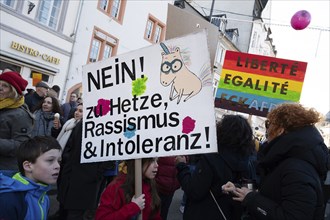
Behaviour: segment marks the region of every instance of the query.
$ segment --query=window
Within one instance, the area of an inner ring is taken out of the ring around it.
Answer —
[[[88,59],[88,63],[91,62],[95,62],[101,60],[106,59],[116,54],[118,43],[118,39],[117,39],[104,31],[100,29],[95,27],[94,29],[94,33],[93,38],[91,42],[90,50]]]
[[[0,3],[8,6],[12,8],[14,8],[15,4],[16,1],[14,0],[1,0],[0,2],[2,2]]]
[[[41,80],[48,83],[50,82],[50,76],[46,74],[44,74],[39,71],[31,69],[30,76],[30,78],[34,79],[33,78],[37,76],[35,75],[39,75],[38,79],[39,78],[38,82],[39,81]]]
[[[219,25],[219,30],[223,33],[225,33],[226,28],[227,24],[227,19],[225,18],[221,18],[220,27]]]
[[[108,7],[108,0],[101,0],[99,4],[100,4],[99,7],[101,9],[105,11],[109,10],[107,9]]]
[[[154,39],[155,39],[155,43],[158,43],[160,40],[162,28],[161,27],[157,25],[156,28]]]
[[[14,63],[10,62],[0,59],[0,72],[1,74],[4,69],[8,69],[8,68],[15,71],[19,73],[21,72],[22,67],[17,65]]]
[[[53,29],[56,29],[58,24],[58,22],[61,6],[62,1],[60,0],[41,0],[40,2],[40,6],[38,12],[37,20],[41,23]]]
[[[212,17],[211,22],[212,23],[218,27],[220,32],[225,33],[226,28],[227,24],[227,19],[226,14],[221,14],[219,15],[214,15],[216,16]]]
[[[111,17],[118,18],[120,6],[120,0],[114,0],[113,3],[111,13]]]
[[[263,10],[261,3],[259,1],[255,1],[254,9],[253,10],[253,14],[254,18],[260,18],[261,16],[262,8]]]
[[[98,39],[93,39],[91,48],[89,61],[92,62],[96,62],[98,60],[100,48],[101,46],[101,41],[97,40]]]
[[[149,41],[153,43],[157,43],[164,40],[165,32],[165,24],[164,24],[159,20],[153,16],[149,14],[148,20],[146,26],[145,34],[144,38]]]
[[[256,43],[257,33],[258,32],[254,31],[252,39],[252,43],[251,47],[254,48],[256,47]]]
[[[122,23],[127,0],[99,0],[98,9],[100,10],[109,16],[113,18],[120,23]]]
[[[150,40],[151,40],[152,36],[152,32],[154,24],[152,21],[148,20],[146,30],[146,38]]]
[[[107,59],[107,58],[111,57],[112,51],[113,49],[111,45],[106,44],[105,46],[103,55],[103,59]]]
[[[238,30],[236,30],[238,29],[234,30],[232,37],[232,41],[235,45],[237,43],[238,37]]]
[[[232,43],[235,44],[237,43],[239,34],[238,31],[238,29],[236,28],[232,29],[228,29],[226,30],[226,34],[229,39],[231,39]]]
[[[217,51],[216,50],[215,62],[214,60],[215,64],[214,65],[218,66],[222,64],[223,64],[224,58],[225,49],[224,48],[221,44],[222,43],[218,42]]]

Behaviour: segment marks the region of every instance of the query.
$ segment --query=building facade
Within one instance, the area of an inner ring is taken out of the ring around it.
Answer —
[[[82,90],[82,66],[94,62],[154,44],[165,39],[166,27],[167,3],[173,4],[173,1],[163,0],[153,1],[95,0],[91,1],[85,0],[80,1],[46,0],[25,1],[19,0],[0,0],[1,23],[0,30],[1,41],[0,50],[0,72],[7,67],[14,68],[29,82],[28,87],[34,89],[37,80],[42,80],[50,86],[59,85],[61,89],[59,98],[62,104],[67,101],[70,94],[74,92],[83,97]]]
[[[125,53],[157,43],[165,39],[166,27],[167,3],[173,3],[173,1],[147,1],[107,0],[96,0],[94,1],[83,1],[76,34],[72,57],[69,68],[67,79],[65,83],[66,92],[63,97],[64,101],[68,99],[71,92],[75,92],[83,97],[82,90],[82,67],[87,64],[109,58],[110,57]]]
[[[29,82],[28,87],[33,89],[36,82],[41,80],[45,82],[50,86],[58,84],[63,92],[63,85],[66,79],[74,41],[72,37],[77,21],[77,17],[79,5],[79,1],[62,1],[50,0],[32,1],[10,0],[0,0],[0,19],[1,17],[0,34],[1,39],[0,48],[0,71],[7,67],[17,70]]]
[[[61,89],[60,98],[61,103],[67,102],[72,91],[83,97],[82,90],[82,69],[84,65],[151,45],[167,39],[184,35],[205,27],[209,29],[209,46],[212,64],[214,68],[215,78],[219,78],[226,49],[265,55],[275,55],[270,36],[271,30],[264,27],[259,15],[267,1],[255,0],[231,2],[221,0],[215,1],[212,14],[206,12],[211,6],[212,1],[204,1],[204,16],[194,3],[199,1],[172,1],[166,0],[148,1],[102,0],[87,1],[41,0],[30,1],[12,0],[1,0],[1,43],[0,52],[1,70],[8,66],[16,68],[29,82],[28,88],[34,88],[35,83],[33,79],[42,80],[51,85],[59,85]],[[198,17],[198,22],[182,12],[177,15],[168,17],[168,7],[177,6],[190,14]],[[243,16],[251,15],[248,24],[237,21]],[[234,18],[232,11],[243,14]],[[214,83],[215,91],[217,86],[217,79]],[[182,16],[186,16],[183,20]]]

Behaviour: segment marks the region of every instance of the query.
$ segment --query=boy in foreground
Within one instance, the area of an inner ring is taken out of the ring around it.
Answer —
[[[17,154],[17,158],[19,169],[18,173],[4,173],[0,172],[0,220],[38,219],[43,220],[47,219],[47,217],[50,205],[48,196],[46,194],[50,188],[49,184],[55,184],[57,180],[60,169],[61,153],[61,147],[57,141],[51,137],[43,137],[37,136],[23,143],[19,148]]]

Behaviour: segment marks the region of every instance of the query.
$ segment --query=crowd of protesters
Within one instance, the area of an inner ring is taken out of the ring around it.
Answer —
[[[36,90],[24,94],[28,82],[17,72],[6,68],[0,76],[0,219],[47,219],[50,204],[46,192],[50,190],[51,185],[56,185],[59,210],[48,219],[78,220],[85,219],[137,219],[142,212],[142,219],[166,220],[175,191],[181,187],[184,193],[182,214],[184,220],[205,219],[303,219],[318,220],[324,218],[325,205],[328,198],[323,186],[329,168],[328,149],[315,125],[322,117],[316,110],[306,108],[297,103],[286,103],[280,104],[268,113],[266,123],[266,141],[258,146],[250,125],[247,119],[237,114],[226,114],[216,124],[218,152],[205,154],[174,156],[142,159],[142,195],[135,195],[135,171],[134,160],[91,163],[80,163],[82,135],[82,122],[83,108],[82,99],[75,93],[71,93],[69,102],[60,105],[58,98],[60,90],[58,86],[50,87],[43,81],[36,84]]]

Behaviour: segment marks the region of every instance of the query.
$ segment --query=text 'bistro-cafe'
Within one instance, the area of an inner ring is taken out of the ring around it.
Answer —
[[[0,58],[0,73],[6,68],[10,68],[15,70],[20,73],[23,77],[29,81],[29,87],[34,86],[35,82],[41,80],[51,84],[55,75],[59,72],[59,68],[54,68],[54,66],[60,65],[60,58],[55,57],[31,47],[22,44],[14,41],[12,41],[10,46],[7,51],[2,51]],[[41,63],[40,61],[44,61],[50,64],[49,66]],[[12,51],[18,52],[18,55],[14,55]]]

